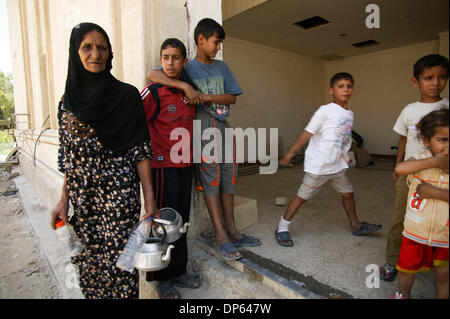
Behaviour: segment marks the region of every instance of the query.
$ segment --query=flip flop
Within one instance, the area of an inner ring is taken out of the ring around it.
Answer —
[[[9,190],[8,190],[2,193],[1,195],[4,196],[10,196],[15,195],[18,191],[18,189],[11,189]]]
[[[201,279],[199,275],[192,275],[186,273],[176,278],[171,281],[176,285],[176,286],[184,288],[196,289],[199,288],[202,284]],[[197,284],[197,285],[194,284],[198,283]]]
[[[221,256],[223,258],[230,261],[233,260],[237,260],[243,257],[242,256],[239,252],[238,252],[236,248],[231,242],[226,242],[228,243],[223,243],[225,244],[215,246],[214,248]],[[239,255],[235,257],[230,257],[231,253],[234,253],[232,252],[237,252]]]
[[[259,246],[261,245],[261,241],[257,238],[250,236],[248,236],[244,234],[244,235],[241,239],[231,242],[233,243],[235,247],[254,247]]]
[[[355,236],[360,236],[371,233],[375,232],[381,229],[382,225],[371,224],[366,222],[361,222],[361,225],[359,230],[353,232],[351,233]]]
[[[278,244],[283,247],[291,247],[294,245],[292,240],[288,231],[282,232],[277,232],[277,229],[275,232],[275,238]],[[286,241],[290,241],[291,243],[289,244],[283,243]]]

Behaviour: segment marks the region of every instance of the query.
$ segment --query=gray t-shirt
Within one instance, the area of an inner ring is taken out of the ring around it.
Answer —
[[[196,87],[201,93],[206,94],[220,95],[224,94],[241,95],[243,92],[234,76],[226,63],[220,60],[214,60],[212,64],[205,64],[195,60],[191,60],[185,68],[185,70]],[[197,111],[206,112],[210,114],[214,117],[222,121],[226,121],[229,117],[230,109],[229,105],[223,105],[212,103],[208,104],[202,104],[197,107]]]

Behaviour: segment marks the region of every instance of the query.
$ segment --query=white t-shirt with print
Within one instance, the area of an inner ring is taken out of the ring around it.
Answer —
[[[316,111],[305,129],[309,133],[313,134],[305,153],[304,167],[304,171],[312,174],[319,175],[334,174],[344,169],[348,168],[348,152],[351,147],[352,141],[353,112],[334,103],[330,103],[322,106]]]
[[[449,100],[446,98],[434,103],[427,103],[417,102],[409,104],[403,109],[396,122],[393,128],[394,131],[403,136],[407,137],[407,141],[405,149],[405,155],[404,160],[410,159],[413,155],[421,153],[426,150],[421,140],[418,136],[419,133],[416,128],[416,124],[426,115],[433,111],[444,108],[449,109]]]

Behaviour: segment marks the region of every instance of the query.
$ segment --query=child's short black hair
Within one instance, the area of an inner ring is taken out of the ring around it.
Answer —
[[[336,82],[342,79],[345,79],[351,81],[353,85],[354,83],[354,81],[352,75],[348,73],[344,72],[341,72],[336,74],[331,78],[330,83],[330,88],[333,88]]]
[[[440,66],[445,69],[446,69],[447,73],[447,79],[449,75],[449,62],[447,58],[441,55],[437,54],[431,54],[421,58],[414,64],[413,73],[415,79],[419,80],[419,76],[422,74],[425,69],[428,69],[436,66]]]
[[[416,127],[419,132],[419,139],[421,135],[422,136],[429,140],[435,135],[436,128],[449,126],[449,109],[440,109],[435,111],[431,112],[422,118]]]
[[[169,46],[173,48],[176,48],[180,50],[182,55],[185,60],[187,56],[187,53],[186,48],[182,41],[179,40],[175,38],[168,38],[170,39],[166,39],[162,44],[160,50],[160,56],[162,56],[162,51],[168,47]]]
[[[204,36],[207,41],[211,36],[216,35],[219,39],[224,40],[225,38],[225,31],[223,27],[218,23],[214,20],[209,18],[205,18],[198,22],[198,23],[194,31],[194,39],[197,46],[198,44],[198,39],[199,35],[203,35]]]

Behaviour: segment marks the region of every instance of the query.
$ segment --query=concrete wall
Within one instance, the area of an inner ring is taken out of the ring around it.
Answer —
[[[355,81],[355,85],[350,105],[355,115],[354,130],[364,138],[364,146],[371,154],[396,154],[390,150],[390,146],[397,145],[399,137],[392,129],[399,114],[406,105],[419,99],[419,92],[411,83],[413,64],[421,57],[428,54],[439,52],[440,42],[437,40],[429,42],[403,47],[326,63],[325,68],[325,82],[324,92],[327,96],[327,102],[332,101],[327,91],[328,82],[335,73],[344,71],[353,74]],[[448,97],[448,92],[443,94]]]
[[[159,66],[159,48],[162,41],[169,37],[177,37],[186,43],[191,59],[194,55],[193,30],[198,20],[208,15],[221,22],[223,6],[224,15],[231,16],[265,1],[262,0],[224,0],[173,0],[169,1],[159,0],[8,0],[8,13],[10,26],[16,109],[16,113],[30,115],[20,116],[16,137],[22,152],[32,165],[44,171],[53,180],[61,175],[56,171],[56,154],[58,143],[56,111],[58,102],[64,90],[66,76],[70,32],[73,26],[80,22],[91,21],[99,24],[109,33],[114,51],[113,74],[120,79],[142,89],[147,82],[146,77],[148,70]],[[346,70],[355,76],[356,84],[351,106],[355,114],[355,130],[365,138],[365,147],[373,154],[391,154],[390,145],[396,145],[398,137],[392,130],[394,122],[403,107],[418,98],[417,90],[410,84],[412,64],[421,56],[434,52],[439,52],[448,56],[448,31],[439,34],[438,40],[332,62],[309,58],[253,43],[229,37],[225,40],[223,56],[235,75],[244,91],[232,109],[230,121],[233,127],[279,128],[280,153],[284,153],[304,128],[317,107],[331,100],[326,89],[330,77],[337,72]],[[447,88],[443,96],[449,96]]]
[[[329,80],[336,73],[345,71],[351,73],[355,79],[355,86],[350,105],[355,115],[354,130],[364,138],[364,147],[372,154],[394,155],[395,151],[389,149],[393,145],[397,145],[399,136],[391,129],[404,106],[419,99],[418,90],[412,86],[411,81],[413,64],[422,56],[433,53],[439,53],[448,57],[448,32],[439,33],[439,40],[367,54],[336,61],[326,61],[309,58],[258,44],[229,37],[224,42],[224,59],[228,64],[242,87],[244,94],[238,98],[238,103],[232,107],[230,122],[233,127],[241,127],[266,128],[279,127],[280,153],[286,152],[288,147],[292,144],[303,129],[318,106],[333,101],[328,92]],[[448,97],[448,86],[441,96]]]
[[[237,79],[244,92],[238,99],[237,104],[231,107],[230,124],[234,127],[240,127],[244,129],[248,127],[259,128],[278,128],[280,144],[279,152],[283,153],[293,143],[304,128],[317,107],[324,103],[323,89],[324,83],[323,77],[324,65],[322,60],[309,58],[257,44],[233,38],[227,37],[224,43],[224,58]]]
[[[94,22],[103,27],[110,37],[114,55],[112,72],[118,79],[129,83],[141,90],[147,84],[146,75],[151,68],[159,67],[159,48],[163,40],[169,37],[176,37],[186,43],[188,36],[188,27],[185,0],[171,0],[170,2],[162,0],[50,0],[42,1],[34,0],[7,0],[10,30],[16,113],[23,114],[16,119],[19,123],[15,132],[18,145],[21,151],[21,161],[27,162],[23,167],[27,174],[43,192],[42,199],[51,205],[58,199],[62,177],[56,165],[58,145],[57,105],[64,92],[68,63],[68,53],[70,34],[73,27],[80,22]]]

